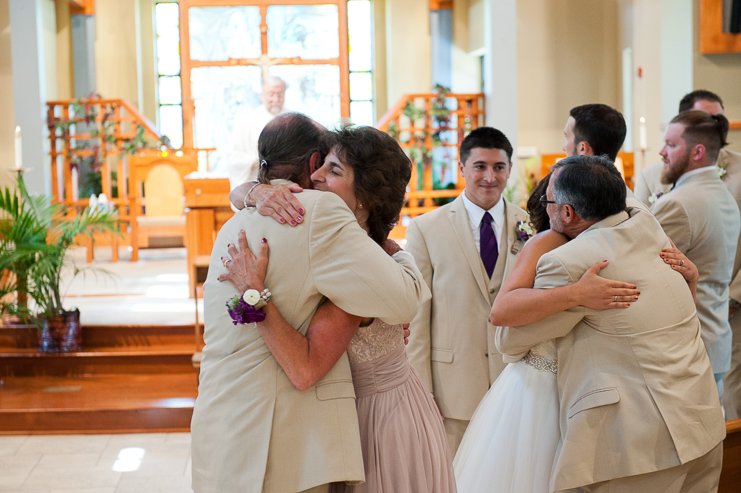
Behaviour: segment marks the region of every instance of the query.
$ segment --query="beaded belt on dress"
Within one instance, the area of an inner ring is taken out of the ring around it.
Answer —
[[[525,363],[531,366],[536,370],[541,371],[550,372],[557,375],[558,369],[558,362],[553,360],[548,359],[541,357],[535,356],[529,351],[524,359]]]

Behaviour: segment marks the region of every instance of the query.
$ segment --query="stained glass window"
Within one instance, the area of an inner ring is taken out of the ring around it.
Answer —
[[[177,149],[183,146],[183,128],[181,83],[180,74],[181,66],[180,59],[179,10],[177,2],[157,2],[155,6],[155,19],[158,79],[158,123],[160,132],[169,138],[172,146]]]
[[[228,7],[191,7],[188,12],[189,20],[190,55],[192,60],[207,61],[225,61],[231,58],[237,59],[244,58],[258,58],[262,55],[260,26],[261,18],[259,7],[254,6]]]
[[[367,0],[350,0],[347,5],[348,11],[349,55],[350,85],[350,118],[353,123],[359,125],[373,125],[375,121],[374,115],[373,98],[372,63],[372,37],[371,33],[372,19],[371,2]]]
[[[268,57],[300,57],[306,60],[311,60],[335,58],[339,56],[338,20],[338,9],[336,5],[275,5],[267,8],[268,39]]]
[[[225,154],[230,145],[234,118],[239,112],[247,111],[260,105],[260,95],[262,84],[262,68],[255,66],[238,66],[234,67],[199,67],[191,70],[192,95],[195,105],[194,134],[194,147],[199,148],[217,148],[209,155],[209,166],[212,170],[225,168]]]

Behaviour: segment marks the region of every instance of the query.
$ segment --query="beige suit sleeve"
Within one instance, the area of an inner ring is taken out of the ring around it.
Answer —
[[[674,200],[670,197],[662,197],[662,199],[656,201],[651,209],[651,211],[660,224],[665,233],[673,242],[680,251],[686,254],[691,242],[691,237],[690,233],[691,229],[690,220],[684,207],[678,200]]]
[[[524,326],[514,327],[497,327],[495,338],[496,347],[504,356],[504,361],[513,361],[508,356],[518,359],[525,355],[529,349],[539,343],[567,335],[585,315],[585,308],[580,305],[571,309]],[[545,289],[560,287],[574,282],[566,268],[556,256],[547,253],[541,257],[538,265],[534,288]]]
[[[634,196],[641,202],[646,205],[650,207],[649,198],[651,196],[651,192],[648,185],[646,180],[644,171],[642,169],[635,177]]]
[[[413,319],[420,305],[430,298],[429,291],[410,255],[397,255],[398,263],[392,258],[361,229],[351,212],[339,197],[331,193],[325,193],[317,200],[310,223],[310,251],[311,273],[318,290],[344,311],[362,317],[378,317],[390,324],[408,323]]]
[[[416,316],[411,323],[410,328],[411,332],[407,349],[407,353],[411,363],[429,390],[433,391],[431,368],[431,319],[432,301],[430,300],[421,305]],[[412,254],[428,287],[432,286],[433,271],[429,253],[426,243],[415,221],[411,221],[406,233],[407,243],[406,247],[408,252]]]

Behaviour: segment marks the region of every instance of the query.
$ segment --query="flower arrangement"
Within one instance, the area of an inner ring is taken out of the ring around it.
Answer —
[[[530,225],[527,221],[516,221],[516,231],[518,240],[522,241],[526,241],[530,239],[534,235],[534,231]]]
[[[657,192],[659,193],[652,194],[649,198],[648,200],[650,204],[654,204],[658,199],[664,195],[664,192]]]
[[[261,322],[265,319],[266,315],[262,309],[257,309],[247,303],[239,296],[235,296],[228,301],[226,305],[228,312],[233,321],[233,325]]]

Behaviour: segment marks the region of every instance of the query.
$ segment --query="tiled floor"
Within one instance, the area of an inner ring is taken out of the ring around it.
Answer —
[[[190,433],[155,434],[24,436],[0,436],[0,492],[49,493],[182,493],[191,492]]]

